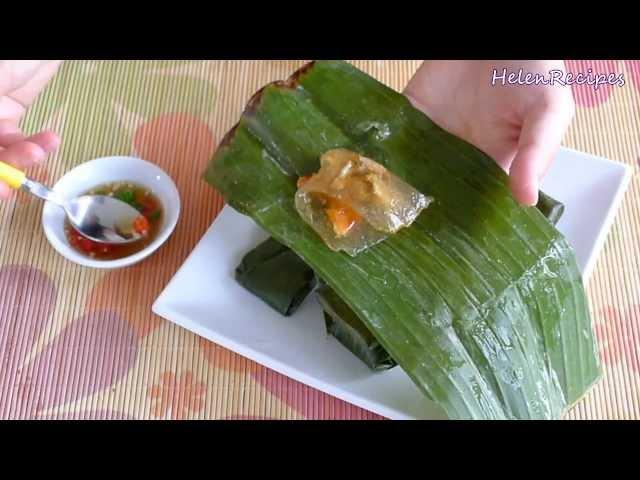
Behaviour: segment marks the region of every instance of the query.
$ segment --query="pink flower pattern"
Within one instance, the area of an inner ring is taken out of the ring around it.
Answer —
[[[565,60],[567,71],[574,74],[581,73],[587,73],[590,68],[593,75],[603,74],[620,73],[620,67],[624,64],[630,77],[625,77],[625,85],[622,87],[634,86],[640,93],[640,61],[636,60],[629,60],[622,62],[611,60]],[[591,108],[599,106],[606,102],[612,94],[616,86],[608,84],[599,86],[596,91],[591,84],[578,85],[574,83],[571,86],[576,104],[581,107]]]
[[[95,311],[72,320],[29,360],[29,355],[51,320],[57,294],[56,289],[49,277],[40,270],[25,266],[5,266],[0,269],[0,286],[7,300],[0,307],[0,418],[18,419],[23,418],[51,418],[45,411],[84,399],[118,382],[133,367],[138,351],[133,330],[113,311]],[[123,417],[117,412],[85,412],[86,417],[103,418]]]
[[[206,390],[204,382],[194,380],[192,371],[187,371],[179,376],[172,372],[165,372],[160,376],[160,381],[149,389],[149,395],[153,401],[153,415],[157,418],[163,418],[168,415],[173,419],[181,420],[187,417],[191,413],[197,413],[202,411],[204,407],[204,397]]]
[[[385,418],[360,408],[314,389],[262,366],[260,369],[251,372],[251,377],[273,395],[291,408],[303,418],[316,417],[329,420],[381,420]]]
[[[600,352],[603,363],[607,365],[614,366],[624,362],[633,372],[640,373],[640,339],[637,332],[633,328],[640,320],[640,305],[636,304],[631,306],[623,313],[614,307],[604,308],[601,314],[605,322],[594,325],[600,348]]]

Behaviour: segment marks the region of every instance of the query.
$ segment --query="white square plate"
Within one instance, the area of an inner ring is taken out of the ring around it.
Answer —
[[[283,317],[238,285],[234,279],[234,271],[244,254],[268,236],[250,219],[226,206],[201,241],[153,306],[154,313],[216,343],[294,379],[363,408],[392,419],[441,419],[446,417],[440,408],[425,398],[400,367],[374,374],[333,338],[326,334],[321,310],[311,295],[292,317]],[[573,150],[562,149],[544,182],[543,190],[566,205],[565,213],[558,226],[574,248],[585,282],[589,276],[630,178],[630,169],[624,165]]]

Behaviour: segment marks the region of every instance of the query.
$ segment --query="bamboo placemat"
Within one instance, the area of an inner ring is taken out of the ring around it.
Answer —
[[[300,384],[200,338],[151,314],[151,305],[212,222],[223,203],[216,193],[199,179],[205,165],[223,134],[234,124],[250,95],[266,82],[285,78],[304,61],[238,61],[192,62],[179,61],[109,62],[67,62],[23,120],[28,133],[50,127],[63,135],[62,149],[44,165],[29,172],[34,178],[53,183],[76,164],[104,155],[135,154],[161,165],[176,181],[184,203],[183,216],[172,239],[158,254],[134,268],[107,273],[85,269],[66,262],[51,249],[40,227],[41,203],[20,194],[14,200],[0,204],[0,418],[100,418],[123,419],[183,418],[376,419],[375,415]],[[606,376],[567,416],[573,419],[640,419],[640,182],[635,174],[591,279],[588,290]],[[565,139],[566,146],[624,162],[637,169],[640,147],[640,61],[570,62],[574,69],[625,73],[625,87],[575,88],[577,115]],[[418,61],[355,61],[358,67],[400,91],[418,66]]]

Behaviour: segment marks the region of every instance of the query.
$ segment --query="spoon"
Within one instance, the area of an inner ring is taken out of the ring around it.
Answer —
[[[116,198],[102,195],[84,195],[68,200],[61,198],[58,194],[47,187],[28,178],[25,173],[0,161],[0,179],[14,189],[25,191],[39,198],[57,205],[64,210],[72,226],[82,235],[98,243],[119,244],[131,243],[144,238],[144,234],[136,229],[136,223],[142,216],[137,210],[128,204]]]

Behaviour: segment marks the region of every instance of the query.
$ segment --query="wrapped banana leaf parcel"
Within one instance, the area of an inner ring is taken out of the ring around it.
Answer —
[[[536,207],[553,225],[557,225],[557,224],[564,213],[565,207],[562,203],[548,195],[543,192],[539,192],[539,199]]]
[[[306,265],[302,259],[291,250],[270,237],[244,256],[235,273],[236,280],[244,287],[284,316],[291,316],[316,286],[316,276],[312,269]]]
[[[428,398],[442,406],[451,419],[553,419],[558,418],[600,378],[600,366],[583,284],[573,251],[564,238],[538,209],[519,206],[510,193],[506,175],[486,154],[440,128],[401,95],[347,63],[339,61],[312,62],[285,81],[268,85],[252,97],[238,124],[225,137],[205,173],[205,179],[221,193],[231,207],[251,218],[274,238],[301,257],[369,329],[382,346]]]
[[[327,285],[322,284],[317,287],[318,281],[315,272],[299,257],[292,250],[269,237],[246,254],[236,269],[236,280],[241,285],[272,308],[284,316],[291,316],[306,298],[315,290],[317,299],[322,307],[326,331],[372,370],[377,371],[393,368],[396,364],[361,320]]]
[[[396,366],[396,363],[367,327],[340,297],[327,285],[321,284],[316,291],[316,296],[323,309],[323,314],[327,333],[333,336],[346,348],[372,370],[377,371],[387,370]]]
[[[389,370],[397,365],[367,327],[339,296],[324,283],[318,282],[316,274],[304,261],[288,248],[271,237],[256,246],[244,256],[236,269],[236,280],[247,290],[284,316],[291,316],[308,296],[315,290],[317,299],[323,308],[323,316],[327,334],[332,336],[373,371]],[[554,225],[563,214],[564,205],[540,191],[540,200],[536,206]]]

